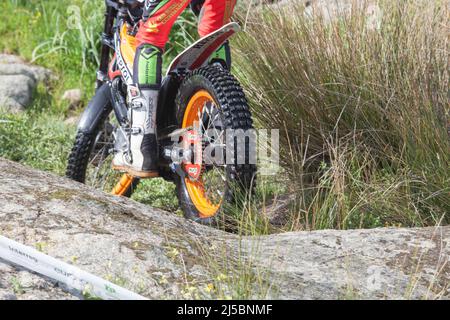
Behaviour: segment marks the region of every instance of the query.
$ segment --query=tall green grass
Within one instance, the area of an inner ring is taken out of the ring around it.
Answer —
[[[449,72],[448,19],[450,12],[447,1],[378,1],[381,14],[378,23],[373,24],[373,18],[367,15],[368,7],[363,1],[356,1],[349,12],[339,14],[333,19],[326,19],[318,12],[306,14],[304,4],[292,4],[253,11],[250,16],[244,12],[240,19],[245,25],[245,33],[240,36],[235,47],[236,71],[246,90],[259,126],[280,129],[281,165],[289,176],[291,189],[297,196],[285,229],[350,228],[388,226],[427,226],[450,223],[450,142],[447,130],[449,119]]]
[[[10,114],[0,110],[0,156],[42,170],[50,171],[62,175],[65,173],[67,157],[72,144],[72,140],[75,130],[65,125],[62,116],[52,115],[46,115],[45,113],[32,111],[21,114]]]
[[[0,17],[2,21],[0,31],[3,35],[0,44],[0,51],[19,55],[32,62],[50,68],[59,77],[52,87],[53,92],[58,99],[64,90],[75,88],[81,88],[85,94],[85,101],[88,100],[94,89],[95,69],[98,59],[98,51],[99,37],[97,36],[101,29],[101,8],[98,1],[17,1],[7,0],[0,3]],[[72,15],[73,11],[69,10],[70,6],[77,6],[80,10],[80,23],[75,29]],[[65,108],[56,98],[52,103],[54,109]]]

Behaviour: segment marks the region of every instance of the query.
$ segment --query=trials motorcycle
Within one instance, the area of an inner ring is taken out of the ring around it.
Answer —
[[[247,131],[253,128],[252,118],[244,92],[236,79],[227,69],[216,63],[210,64],[210,56],[240,29],[238,23],[230,23],[215,32],[197,41],[176,57],[169,66],[162,82],[157,110],[158,165],[159,177],[175,183],[179,204],[186,218],[205,224],[217,222],[218,213],[223,213],[228,204],[236,204],[237,194],[248,194],[253,188],[257,165],[249,163],[249,142],[246,138],[243,146],[237,143],[237,138],[227,139],[225,132],[229,130]],[[118,149],[127,147],[132,130],[128,114],[129,102],[137,88],[132,79],[133,65],[136,48],[135,33],[139,22],[132,13],[138,1],[122,0],[105,0],[106,9],[99,69],[97,73],[97,87],[96,92],[80,119],[74,144],[69,157],[66,174],[69,178],[121,196],[130,197],[138,184],[139,179],[123,172],[114,171],[111,167],[111,161]]]

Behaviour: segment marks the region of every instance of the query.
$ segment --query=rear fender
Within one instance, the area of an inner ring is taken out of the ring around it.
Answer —
[[[185,50],[173,60],[167,71],[167,75],[180,70],[188,71],[192,71],[201,67],[207,63],[210,56],[232,36],[240,30],[239,24],[233,22],[224,26],[218,30],[199,40]]]

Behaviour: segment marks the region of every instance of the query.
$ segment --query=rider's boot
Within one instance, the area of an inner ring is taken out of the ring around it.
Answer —
[[[156,117],[159,91],[161,82],[161,52],[158,48],[144,44],[137,49],[134,65],[134,73],[133,71],[134,82],[137,83],[137,90],[130,88],[128,96],[129,101],[129,106],[128,115],[131,122],[131,131],[129,134],[129,146],[127,150],[117,152],[112,163],[113,169],[124,171],[135,177],[144,178],[149,178],[158,176],[158,150],[156,132]]]

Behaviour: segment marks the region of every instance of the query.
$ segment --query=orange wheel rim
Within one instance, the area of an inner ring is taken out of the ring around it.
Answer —
[[[221,205],[222,200],[217,204],[213,204],[206,194],[204,184],[201,177],[197,181],[193,181],[189,178],[185,178],[185,183],[189,196],[197,210],[199,211],[200,217],[205,218],[213,217],[218,211]],[[207,102],[211,102],[216,105],[214,98],[206,90],[202,90],[194,94],[187,105],[182,124],[182,128],[192,127],[194,123],[200,121],[199,117],[202,113],[204,107]]]
[[[131,176],[127,174],[124,174],[121,178],[120,180],[113,189],[112,192],[113,195],[124,196],[131,186],[133,182],[134,178]]]

